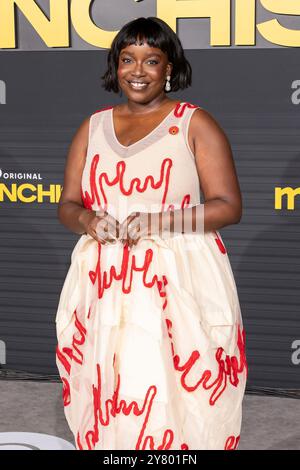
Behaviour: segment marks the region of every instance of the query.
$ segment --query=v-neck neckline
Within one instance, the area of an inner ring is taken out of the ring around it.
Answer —
[[[161,128],[168,119],[173,115],[175,110],[183,103],[181,102],[177,102],[176,104],[170,111],[157,126],[156,126],[147,134],[142,138],[133,143],[128,146],[124,146],[119,140],[116,135],[114,123],[113,118],[113,109],[116,107],[111,107],[109,111],[110,116],[109,117],[111,132],[113,138],[116,145],[122,149],[129,151],[134,148],[138,145],[142,143],[153,135],[157,130]]]

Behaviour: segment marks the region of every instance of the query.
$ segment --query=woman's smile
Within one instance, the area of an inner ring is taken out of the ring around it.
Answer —
[[[129,87],[135,90],[144,90],[148,85],[149,84],[143,81],[134,80],[130,81],[127,80],[127,85],[128,83]]]

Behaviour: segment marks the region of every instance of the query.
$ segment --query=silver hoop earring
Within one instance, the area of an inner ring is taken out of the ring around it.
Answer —
[[[166,81],[167,79],[165,86],[165,90],[169,92],[171,89],[170,81],[171,77],[170,75],[166,77]]]

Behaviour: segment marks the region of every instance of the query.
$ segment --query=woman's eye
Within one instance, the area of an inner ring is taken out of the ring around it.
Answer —
[[[122,62],[128,63],[124,61],[128,61],[126,60],[130,61],[130,59],[128,58],[122,58]],[[158,64],[158,61],[157,61],[153,59],[148,61],[149,62],[155,62],[153,63]]]

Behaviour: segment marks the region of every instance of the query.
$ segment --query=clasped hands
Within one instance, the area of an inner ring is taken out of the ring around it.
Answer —
[[[112,216],[104,210],[95,212],[98,220],[96,230],[98,239],[102,243],[116,243],[119,239],[123,244],[127,243],[129,247],[136,245],[139,240],[144,237],[156,235],[162,238],[166,238],[171,237],[175,234],[204,234],[204,204],[200,203],[193,206],[162,212],[132,212],[121,224]]]
[[[123,244],[127,244],[130,248],[138,243],[138,242],[142,237],[149,236],[156,234],[161,236],[164,230],[169,230],[172,217],[170,211],[166,212],[133,212],[121,223],[105,210],[95,212],[98,219],[99,219],[96,226],[96,231],[99,241],[104,244],[115,244],[119,239]]]

